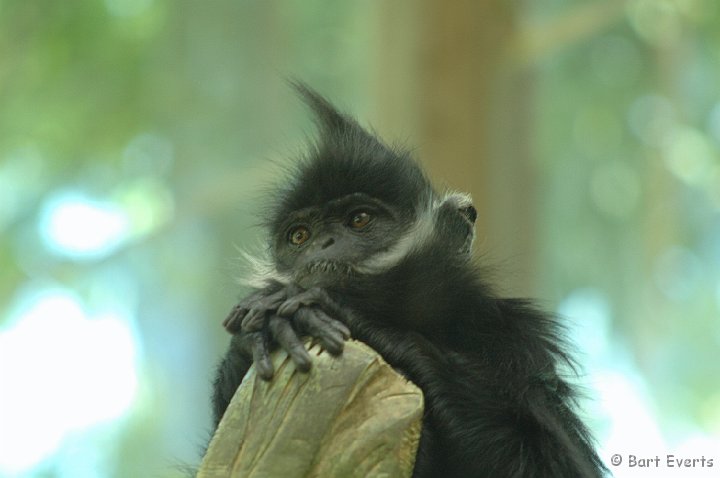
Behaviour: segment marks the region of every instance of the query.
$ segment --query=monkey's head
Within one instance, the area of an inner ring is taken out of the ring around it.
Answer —
[[[339,112],[325,99],[304,85],[294,84],[297,91],[314,112],[320,133],[305,156],[296,163],[276,197],[267,224],[272,237],[271,252],[275,278],[285,282],[292,281],[304,287],[323,286],[344,282],[360,275],[381,274],[399,264],[403,259],[428,247],[447,252],[449,260],[467,260],[474,235],[475,211],[468,196],[463,194],[438,195],[422,170],[406,151],[390,147],[363,128],[352,118]]]

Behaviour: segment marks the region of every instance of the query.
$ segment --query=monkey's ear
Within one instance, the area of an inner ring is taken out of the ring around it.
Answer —
[[[311,108],[315,115],[316,121],[324,133],[344,133],[349,131],[360,132],[367,134],[359,124],[351,117],[341,113],[323,96],[303,82],[295,79],[289,79],[288,82],[292,88],[296,91],[304,102]]]

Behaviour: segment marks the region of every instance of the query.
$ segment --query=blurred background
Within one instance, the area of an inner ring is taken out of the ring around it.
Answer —
[[[413,1],[85,0],[75,2],[0,0],[0,477],[177,477],[185,465],[196,465],[209,436],[211,379],[229,339],[219,323],[244,291],[236,280],[243,275],[237,248],[260,244],[257,210],[264,185],[272,184],[277,162],[291,161],[313,129],[308,115],[284,82],[289,75],[305,80],[390,141],[411,145],[439,186],[472,192],[478,211],[478,253],[498,269],[496,280],[504,294],[537,297],[542,306],[563,315],[578,346],[586,397],[582,407],[607,463],[613,453],[714,458],[714,468],[641,470],[615,466],[615,476],[713,476],[720,465],[720,141],[720,3],[715,0],[491,0],[480,2]]]

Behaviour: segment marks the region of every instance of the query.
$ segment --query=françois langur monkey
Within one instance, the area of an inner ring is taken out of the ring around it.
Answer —
[[[255,260],[257,289],[233,309],[223,324],[233,335],[228,353],[220,363],[214,385],[214,417],[216,426],[252,362],[261,378],[271,380],[274,371],[268,353],[278,345],[286,350],[298,369],[306,372],[313,364],[299,337],[312,337],[332,354],[341,354],[345,340],[351,336],[369,345],[394,367],[422,389],[427,407],[413,477],[530,477],[571,478],[604,476],[606,469],[595,452],[589,432],[574,411],[575,392],[558,370],[560,364],[572,364],[555,318],[537,310],[528,301],[497,297],[470,255],[476,212],[466,194],[439,194],[407,151],[388,146],[348,116],[337,111],[326,99],[302,84],[294,85],[314,113],[320,134],[275,191],[267,215],[268,257]]]

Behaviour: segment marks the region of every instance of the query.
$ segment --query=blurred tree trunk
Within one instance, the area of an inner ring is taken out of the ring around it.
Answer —
[[[532,136],[531,128],[533,79],[529,69],[515,66],[510,53],[516,39],[515,7],[503,0],[449,3],[438,0],[424,0],[419,8],[410,1],[386,3],[379,12],[383,23],[380,52],[385,58],[381,59],[377,84],[379,116],[396,125],[404,124],[399,136],[410,134],[417,147],[417,153],[440,188],[446,187],[471,193],[478,212],[478,250],[490,253],[491,262],[509,262],[510,266],[501,286],[509,294],[527,295],[533,293],[527,268],[535,261],[534,218],[535,185],[531,152]]]

